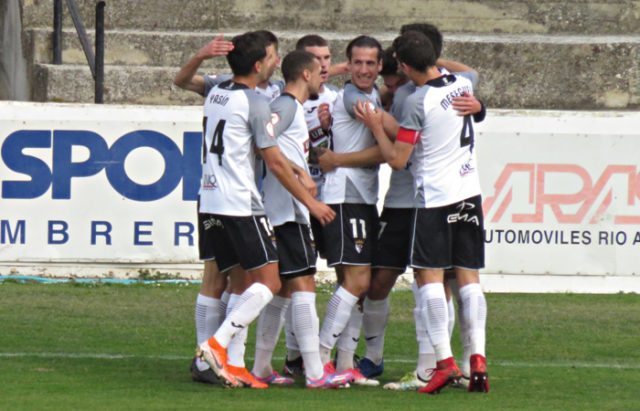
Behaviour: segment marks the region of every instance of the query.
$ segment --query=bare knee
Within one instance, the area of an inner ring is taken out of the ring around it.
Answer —
[[[344,283],[341,285],[352,294],[359,297],[364,296],[369,289],[371,276],[369,266],[346,266],[344,271],[345,273]]]
[[[369,289],[367,295],[370,300],[381,300],[387,298],[390,292],[393,287],[400,272],[399,270],[379,269],[375,269],[372,273]]]

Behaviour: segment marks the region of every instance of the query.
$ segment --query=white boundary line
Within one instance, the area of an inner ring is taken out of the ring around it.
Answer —
[[[193,358],[188,356],[170,355],[146,355],[124,354],[90,353],[25,353],[16,353],[0,352],[0,358],[23,357],[29,357],[44,358],[97,359],[115,360],[124,359],[135,359],[170,360],[187,361]],[[640,369],[640,364],[614,364],[598,363],[576,362],[542,363],[531,363],[507,361],[501,361],[488,361],[488,365],[517,368],[533,368],[537,367],[546,368],[599,368],[622,369]],[[385,359],[385,363],[411,364],[415,363],[416,359]],[[284,357],[273,357],[273,360],[284,360]],[[254,358],[246,358],[250,361]]]

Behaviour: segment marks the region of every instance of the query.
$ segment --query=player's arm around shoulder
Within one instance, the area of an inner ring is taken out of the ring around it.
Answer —
[[[452,98],[452,107],[457,111],[459,116],[463,116],[472,115],[475,122],[479,122],[483,121],[486,116],[486,109],[483,103],[474,96],[466,92],[463,92],[462,96]]]
[[[328,223],[335,218],[335,212],[325,204],[316,200],[302,184],[296,176],[288,160],[282,154],[277,145],[261,149],[262,156],[269,170],[290,193],[307,207],[312,215],[320,221],[323,225]]]
[[[307,171],[291,160],[288,161],[294,173],[300,182],[306,190],[310,193],[312,197],[316,198],[318,194],[317,185]]]
[[[449,73],[462,73],[466,72],[470,73],[474,73],[477,78],[477,74],[478,75],[477,71],[470,67],[460,62],[439,58],[436,62],[437,67],[446,69]]]
[[[395,170],[399,170],[405,168],[412,151],[415,143],[409,144],[404,141],[395,140],[395,142],[388,136],[385,127],[385,114],[392,119],[392,117],[382,110],[373,108],[367,104],[359,101],[355,107],[355,112],[358,119],[370,129],[378,144],[382,156],[387,163]],[[399,133],[397,123],[394,119],[396,132]]]
[[[340,167],[370,167],[386,162],[378,146],[375,145],[360,151],[343,153],[336,153],[328,149],[321,148],[320,154],[318,157],[318,164],[324,173],[326,173]]]

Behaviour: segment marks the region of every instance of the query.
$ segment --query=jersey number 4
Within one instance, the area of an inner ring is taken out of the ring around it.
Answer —
[[[207,117],[203,117],[203,126],[204,130],[203,137],[203,162],[206,163],[206,157],[207,151],[213,153],[218,155],[219,165],[222,165],[222,156],[224,152],[223,132],[226,122],[227,121],[223,119],[219,120],[213,133],[211,145],[208,150],[206,146],[206,137]]]
[[[470,114],[463,117],[464,118],[462,130],[460,136],[460,147],[470,146],[470,150],[472,153],[474,146],[474,132]]]

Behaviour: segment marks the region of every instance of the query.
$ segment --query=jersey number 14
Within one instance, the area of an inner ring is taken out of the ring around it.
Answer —
[[[222,165],[222,156],[224,152],[223,132],[226,122],[227,121],[223,119],[219,120],[213,133],[211,145],[207,151],[206,144],[206,130],[208,117],[203,117],[203,126],[204,130],[203,137],[203,163],[206,163],[206,156],[207,152],[213,153],[218,155],[219,165]]]

